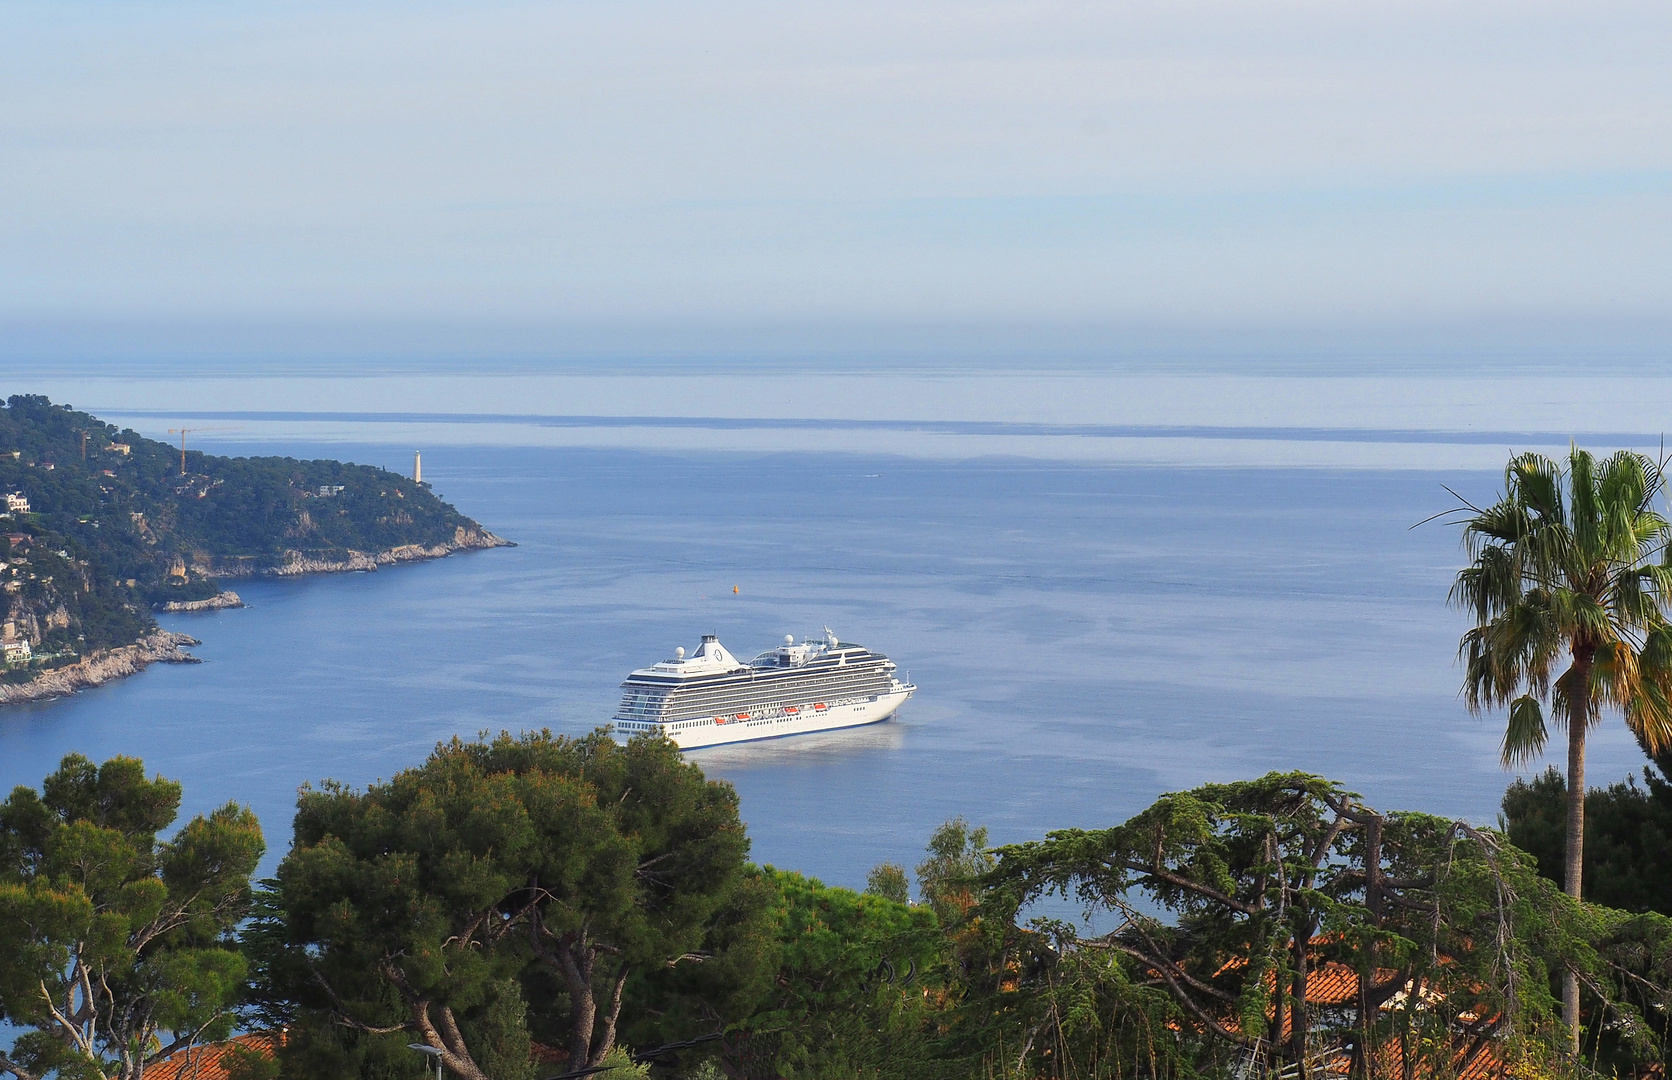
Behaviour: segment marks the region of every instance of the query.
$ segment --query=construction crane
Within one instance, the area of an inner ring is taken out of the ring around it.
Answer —
[[[200,427],[193,428],[168,429],[169,434],[178,434],[181,438],[181,455],[180,474],[183,478],[186,474],[186,434],[191,433],[214,431],[229,431],[237,429],[224,427]]]

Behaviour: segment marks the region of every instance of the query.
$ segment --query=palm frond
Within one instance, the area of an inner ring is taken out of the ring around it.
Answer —
[[[1593,561],[1598,548],[1601,530],[1594,458],[1587,452],[1574,446],[1569,452],[1568,497],[1571,513],[1569,525],[1577,548],[1586,562]]]
[[[1564,523],[1562,468],[1553,460],[1537,453],[1524,453],[1512,459],[1506,477],[1506,490],[1510,496],[1536,516],[1554,523]]]
[[[1581,636],[1595,642],[1607,642],[1615,638],[1614,626],[1608,609],[1597,596],[1576,590],[1564,588],[1552,591],[1552,608],[1557,614],[1557,622],[1572,635]]]
[[[1465,548],[1471,559],[1476,558],[1482,545],[1493,543],[1508,545],[1518,543],[1530,532],[1532,526],[1525,509],[1512,498],[1506,498],[1478,512],[1465,523],[1463,539]]]
[[[1638,655],[1629,642],[1617,640],[1598,645],[1593,656],[1589,678],[1588,700],[1629,711],[1640,697],[1642,688]],[[1593,723],[1597,712],[1593,709],[1591,713]]]
[[[1501,749],[1501,760],[1506,768],[1515,768],[1541,755],[1548,740],[1548,733],[1539,701],[1529,694],[1515,699],[1510,706],[1509,717]]]
[[[1549,696],[1553,714],[1558,726],[1570,726],[1576,714],[1582,719],[1584,727],[1588,728],[1597,718],[1590,679],[1582,675],[1576,667],[1571,666],[1551,684]]]
[[[1668,533],[1672,527],[1664,516],[1651,509],[1642,509],[1637,514],[1633,524],[1633,528],[1638,559],[1651,559],[1664,550]]]
[[[1649,627],[1659,620],[1666,587],[1672,585],[1672,572],[1662,573],[1663,568],[1646,566],[1622,571],[1615,576],[1606,593],[1604,600],[1621,630],[1635,630]]]
[[[1627,713],[1628,725],[1654,755],[1672,748],[1672,625],[1662,622],[1647,633],[1638,657],[1640,689],[1639,699]]]
[[[1472,611],[1478,623],[1484,623],[1515,604],[1521,598],[1523,581],[1511,551],[1501,544],[1493,543],[1480,548],[1471,566],[1459,572],[1448,598],[1450,604]]]

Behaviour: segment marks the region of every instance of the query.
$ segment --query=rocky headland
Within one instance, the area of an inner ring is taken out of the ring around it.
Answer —
[[[285,552],[283,560],[276,566],[262,571],[267,574],[284,577],[315,573],[370,572],[384,566],[440,558],[457,552],[511,546],[515,544],[483,529],[468,529],[462,526],[457,528],[451,541],[434,545],[406,544],[371,553],[349,550],[337,555],[325,556],[293,550]]]
[[[43,672],[25,684],[0,684],[0,704],[11,704],[55,698],[137,673],[153,663],[201,663],[200,659],[183,650],[201,642],[185,634],[156,629],[134,644],[97,651],[73,664]]]
[[[449,540],[433,544],[411,543],[369,552],[350,548],[310,549],[286,549],[276,557],[192,555],[186,564],[192,574],[219,580],[264,577],[291,577],[309,574],[371,572],[390,565],[441,558],[458,552],[503,547],[515,547],[514,543],[479,527],[457,526]],[[208,608],[165,606],[162,611],[204,610]],[[230,606],[210,603],[209,607]]]
[[[244,603],[236,592],[229,590],[223,590],[216,595],[205,599],[189,601],[169,601],[156,609],[164,613],[195,612],[245,607]]]
[[[155,615],[211,611],[244,606],[231,587],[241,580],[371,571],[470,550],[512,546],[443,500],[423,480],[371,465],[283,456],[228,457],[177,448],[36,395],[14,395],[0,402],[0,678],[0,703],[48,698],[140,670],[148,663],[188,659],[168,635],[159,636]]]
[[[219,578],[268,576],[291,577],[317,573],[373,572],[384,566],[441,558],[462,551],[509,547],[516,545],[484,529],[459,526],[450,541],[434,545],[406,544],[374,552],[348,550],[326,554],[287,549],[276,563],[263,564],[243,557],[215,559],[208,556],[193,560],[193,569]],[[46,671],[24,684],[0,684],[0,706],[55,698],[137,673],[153,663],[202,663],[183,649],[201,644],[189,635],[156,629],[134,644],[98,650],[74,664]],[[230,589],[205,599],[168,602],[155,609],[163,613],[186,613],[245,607],[242,597]]]

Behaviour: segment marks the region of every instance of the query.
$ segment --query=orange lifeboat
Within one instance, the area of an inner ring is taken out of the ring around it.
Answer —
[[[736,714],[735,720],[744,721],[750,719],[750,714],[745,712]]]
[[[813,705],[813,709],[816,711],[824,711],[828,708],[825,703],[820,702]]]
[[[791,705],[793,706],[784,706],[783,712],[790,715],[795,715],[799,713],[798,707]]]

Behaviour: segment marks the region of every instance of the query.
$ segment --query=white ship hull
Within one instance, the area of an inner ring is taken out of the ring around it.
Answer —
[[[612,721],[617,736],[626,740],[642,734],[663,734],[685,750],[855,727],[887,720],[916,689],[893,675],[897,666],[886,656],[851,643],[843,643],[827,628],[823,639],[808,639],[798,644],[788,635],[784,644],[744,663],[728,652],[713,634],[707,634],[693,656],[678,647],[673,658],[632,672],[622,685],[624,697]]]
[[[895,683],[897,689],[866,699],[829,704],[822,710],[806,707],[793,714],[783,712],[741,720],[733,718],[722,724],[692,721],[660,725],[617,724],[617,734],[627,736],[658,727],[683,750],[849,728],[886,721],[911,695],[916,687]]]

